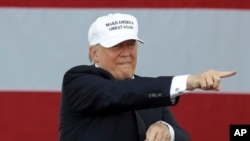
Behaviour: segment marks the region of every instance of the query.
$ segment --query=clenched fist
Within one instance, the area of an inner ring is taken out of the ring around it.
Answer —
[[[146,137],[145,141],[170,141],[171,137],[171,135],[169,129],[167,125],[161,122],[157,122],[153,124],[148,128],[148,129],[146,133]]]

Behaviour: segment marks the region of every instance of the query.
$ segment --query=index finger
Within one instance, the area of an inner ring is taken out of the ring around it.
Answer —
[[[234,70],[230,71],[228,71],[220,72],[220,76],[221,78],[228,77],[229,77],[234,75],[238,72]]]

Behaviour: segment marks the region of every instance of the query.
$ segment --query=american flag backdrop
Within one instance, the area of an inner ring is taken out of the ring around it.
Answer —
[[[87,38],[88,28],[95,19],[100,16],[115,12],[131,14],[138,18],[139,26],[139,35],[146,43],[140,46],[138,53],[138,63],[136,73],[143,76],[177,75],[180,74],[195,74],[209,69],[228,70],[237,70],[238,74],[230,78],[223,79],[222,84],[222,94],[250,94],[250,67],[249,63],[250,57],[250,0],[136,0],[117,1],[111,0],[21,0],[0,0],[0,103],[1,113],[5,113],[0,116],[0,135],[0,140],[7,141],[13,141],[19,139],[36,141],[43,140],[57,140],[57,132],[58,127],[54,126],[48,130],[45,125],[49,124],[58,125],[58,120],[54,112],[58,112],[59,100],[55,99],[60,94],[62,80],[64,73],[70,68],[76,65],[86,64],[90,64],[88,57],[88,42]],[[39,113],[35,108],[39,109],[46,113],[46,117],[52,119],[48,121],[43,121],[40,115],[31,114],[32,112]],[[36,104],[36,101],[41,101],[40,105],[32,107],[30,104]],[[39,127],[33,127],[31,124],[39,123]],[[27,95],[28,99],[21,97],[20,94]],[[22,123],[15,121],[19,119],[24,120]],[[23,110],[18,109],[20,105],[23,106]],[[34,131],[40,132],[33,134],[29,132]],[[19,103],[15,105],[10,103]],[[50,106],[55,108],[49,109]],[[18,132],[21,134],[13,134]]]

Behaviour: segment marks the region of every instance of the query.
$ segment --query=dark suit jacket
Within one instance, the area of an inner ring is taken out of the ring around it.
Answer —
[[[60,117],[60,141],[144,141],[146,132],[149,126],[157,121],[162,120],[172,125],[175,132],[175,137],[176,141],[185,141],[189,140],[188,134],[179,126],[170,112],[167,107],[168,106],[176,104],[171,102],[169,91],[172,79],[172,77],[161,77],[155,78],[135,76],[135,79],[127,79],[120,81],[115,80],[111,74],[104,70],[91,66],[86,66],[82,65],[73,68],[66,72],[63,80]],[[178,102],[179,97],[174,101]]]

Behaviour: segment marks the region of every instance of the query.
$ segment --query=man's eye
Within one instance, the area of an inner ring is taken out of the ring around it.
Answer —
[[[111,49],[115,50],[119,49],[120,46],[118,45],[116,45],[111,48]]]
[[[131,43],[127,45],[131,48],[134,48],[136,46],[135,43]]]

